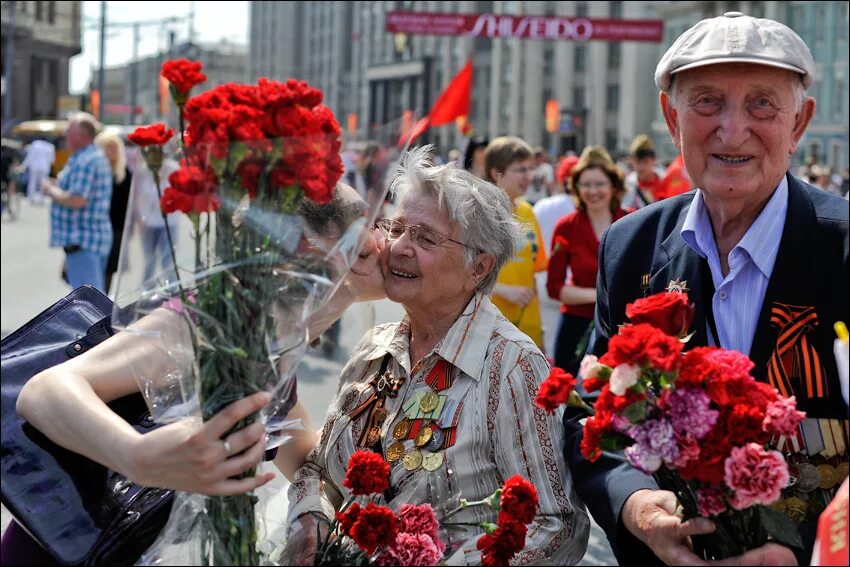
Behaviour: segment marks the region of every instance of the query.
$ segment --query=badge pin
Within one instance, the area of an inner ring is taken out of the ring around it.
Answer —
[[[670,281],[667,286],[666,291],[671,292],[685,293],[689,291],[686,279],[685,281],[677,279]]]
[[[404,455],[403,461],[403,465],[406,471],[414,471],[421,466],[423,461],[423,457],[420,451],[416,449],[411,450],[411,451]]]

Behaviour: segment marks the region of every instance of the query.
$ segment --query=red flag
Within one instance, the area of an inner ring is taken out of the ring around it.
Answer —
[[[658,198],[668,198],[691,190],[691,181],[686,170],[683,159],[682,154],[680,154],[671,164],[667,169],[663,178],[660,183]]]
[[[472,81],[472,60],[470,60],[452,80],[438,98],[427,117],[422,119],[415,125],[410,134],[409,141],[411,142],[431,126],[438,126],[451,123],[457,118],[469,114],[470,110],[470,101]]]

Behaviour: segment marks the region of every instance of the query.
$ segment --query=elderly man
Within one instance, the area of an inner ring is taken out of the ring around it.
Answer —
[[[733,13],[700,22],[677,40],[660,61],[655,76],[666,124],[698,190],[649,206],[612,225],[601,241],[594,354],[606,352],[608,339],[625,320],[625,305],[644,295],[670,289],[686,289],[697,308],[688,347],[714,345],[748,354],[755,364],[753,375],[788,395],[796,395],[798,406],[811,417],[832,418],[804,422],[796,462],[814,461],[834,468],[848,461],[842,435],[846,430],[847,411],[842,403],[833,351],[833,322],[847,319],[848,209],[846,202],[788,175],[789,162],[815,110],[815,101],[804,93],[812,83],[815,67],[809,48],[791,29],[777,22]],[[689,535],[714,531],[710,521],[700,518],[682,523],[675,513],[676,499],[672,493],[657,490],[651,479],[618,463],[612,455],[592,465],[581,460],[577,450],[579,432],[576,425],[567,443],[568,458],[577,455],[573,471],[580,493],[609,535],[621,562],[646,562],[639,552],[645,543],[661,560],[673,564],[702,564],[686,543]],[[810,560],[818,498],[813,491],[799,500],[812,505],[799,527],[808,548],[795,556],[790,549],[772,543],[733,560],[742,564],[792,564]],[[833,485],[831,473],[813,485]],[[799,469],[818,475],[818,470],[809,463]],[[601,492],[607,496],[603,503],[588,496]],[[839,435],[823,436],[834,426]]]
[[[112,174],[109,162],[103,152],[92,143],[99,129],[99,124],[94,117],[86,113],[78,113],[70,118],[66,133],[67,146],[72,154],[67,164],[59,174],[58,180],[46,179],[44,183],[45,194],[53,200],[50,213],[51,223],[50,247],[63,247],[66,254],[66,266],[68,282],[72,289],[88,284],[104,292],[104,277],[106,264],[111,248],[113,234],[109,212],[112,192]]]

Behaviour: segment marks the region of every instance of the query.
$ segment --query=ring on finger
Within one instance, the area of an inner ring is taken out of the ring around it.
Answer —
[[[226,453],[226,458],[229,458],[232,454],[232,448],[230,444],[227,440],[222,440],[222,443]]]

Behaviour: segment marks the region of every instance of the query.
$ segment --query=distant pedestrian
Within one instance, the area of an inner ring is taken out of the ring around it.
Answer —
[[[113,183],[110,207],[110,218],[113,231],[113,242],[107,262],[105,273],[104,291],[109,292],[113,276],[118,269],[119,260],[131,185],[132,175],[128,167],[124,142],[118,135],[110,131],[103,131],[95,139],[95,144],[102,149],[111,166]]]
[[[52,166],[55,160],[55,149],[54,145],[47,141],[42,139],[37,139],[31,143],[27,149],[23,164],[26,172],[27,180],[27,197],[30,202],[36,204],[42,204],[45,199],[42,187],[42,181],[50,175]]]
[[[109,213],[112,190],[112,174],[109,162],[103,153],[93,142],[101,125],[88,113],[77,113],[70,118],[66,132],[67,146],[72,155],[56,180],[46,178],[43,183],[45,194],[52,199],[50,215],[51,223],[50,247],[63,247],[66,254],[66,267],[68,283],[74,289],[87,284],[105,292],[104,277],[107,259],[112,246],[113,234]]]

